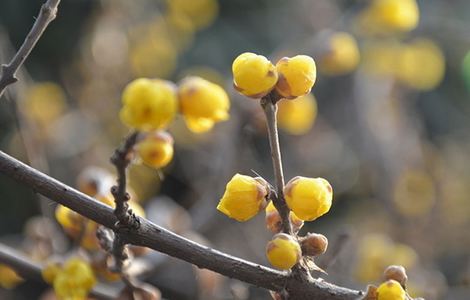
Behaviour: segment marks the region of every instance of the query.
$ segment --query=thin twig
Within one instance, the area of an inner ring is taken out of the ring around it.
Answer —
[[[272,158],[273,167],[275,176],[276,190],[276,195],[272,195],[272,201],[281,216],[283,232],[289,234],[293,233],[292,227],[289,216],[289,209],[286,204],[283,193],[284,183],[284,179],[281,154],[280,149],[277,125],[277,103],[280,99],[277,94],[272,92],[261,99],[261,105],[265,113]]]
[[[24,278],[29,279],[40,282],[46,284],[43,279],[41,274],[43,267],[39,264],[31,260],[25,256],[21,254],[15,249],[0,243],[0,262],[9,266],[15,270],[20,276]],[[111,288],[100,285],[98,285],[90,292],[90,296],[94,297],[98,299],[115,299],[117,292],[109,289]]]
[[[238,258],[199,244],[182,237],[152,223],[144,218],[140,218],[141,225],[138,229],[120,232],[126,243],[147,247],[191,263],[201,268],[205,268],[229,277],[234,278],[264,288],[275,291],[287,290],[292,299],[352,300],[357,299],[364,293],[341,287],[323,281],[311,280],[307,282],[299,280],[286,272],[282,272]],[[59,203],[96,222],[113,229],[117,220],[112,209],[104,204],[30,167],[0,151],[0,172],[13,179],[33,189],[54,201]]]
[[[2,74],[0,78],[0,97],[2,96],[4,91],[7,86],[14,83],[18,80],[16,77],[16,73],[28,56],[40,38],[50,22],[56,18],[57,10],[60,0],[49,0],[43,4],[40,10],[39,14],[30,31],[26,37],[23,43],[8,65],[2,65]]]

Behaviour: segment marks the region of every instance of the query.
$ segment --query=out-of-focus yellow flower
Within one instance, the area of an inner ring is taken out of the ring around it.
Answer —
[[[317,115],[317,103],[315,97],[311,94],[307,94],[307,95],[299,97],[295,99],[284,99],[278,102],[278,110],[277,114],[279,127],[291,134],[298,135],[307,133],[312,127]]]
[[[274,236],[270,242],[268,242],[266,249],[266,254],[269,261],[273,266],[279,269],[283,270],[287,270],[293,267],[300,259],[302,254],[300,246],[298,242],[291,236],[283,233],[279,233]]]
[[[57,275],[61,272],[61,268],[62,269],[60,264],[56,262],[51,262],[53,263],[47,263],[44,267],[41,272],[42,277],[46,283],[52,284]]]
[[[137,151],[139,156],[145,164],[151,167],[158,169],[164,167],[172,160],[173,154],[173,139],[169,133],[162,131],[157,131],[146,134],[145,138],[137,143]]]
[[[278,75],[275,67],[266,57],[252,53],[247,52],[238,56],[234,61],[232,65],[232,71],[234,79],[234,87],[241,93],[246,96],[253,98],[261,98],[270,92],[276,84],[278,79]]]
[[[445,70],[445,59],[441,50],[437,44],[431,40],[423,38],[418,38],[406,45],[400,53],[399,64],[397,71],[397,78],[412,88],[425,91],[433,89],[440,84],[444,76]]]
[[[285,57],[279,60],[276,65],[276,69],[278,73],[279,79],[276,85],[276,89],[284,98],[291,99],[308,94],[311,90],[316,80],[316,68],[315,61],[310,56],[304,55],[298,55],[291,58]]]
[[[0,264],[0,287],[4,288],[5,289],[11,289],[15,287],[24,280],[23,279],[23,278],[18,275],[15,270],[8,266],[3,264]]]
[[[398,58],[401,52],[403,46],[397,42],[391,41],[386,41],[382,42],[374,42],[365,44],[362,52],[362,60],[365,71],[377,75],[386,76],[390,77],[395,76],[398,63]]]
[[[266,215],[265,218],[266,227],[273,233],[278,233],[282,231],[282,220],[279,213],[271,200],[266,207],[265,210]],[[294,212],[290,211],[289,214],[289,218],[293,228],[294,232],[298,232],[302,227],[304,225],[304,221],[297,217]]]
[[[80,232],[82,228],[84,219],[82,216],[68,208],[60,204],[56,208],[55,213],[55,217],[57,221],[62,227],[66,233],[73,237],[77,236]]]
[[[218,13],[218,2],[215,0],[193,0],[189,1],[185,0],[167,0],[168,10],[169,8],[169,14],[174,15],[184,16],[192,23],[195,28],[200,29],[204,28],[212,24],[216,18]]]
[[[411,31],[418,25],[419,19],[419,9],[416,0],[374,0],[359,16],[358,21],[359,29],[367,34],[387,34]]]
[[[310,178],[298,176],[290,180],[284,188],[284,193],[287,205],[299,218],[305,221],[312,221],[328,212],[331,206],[333,193],[331,186],[328,181],[322,178]]]
[[[402,287],[397,281],[393,280],[388,280],[380,285],[377,290],[377,300],[405,300],[406,298],[406,293]]]
[[[38,123],[42,126],[49,124],[55,120],[64,113],[66,106],[66,97],[64,92],[60,86],[53,82],[44,82],[40,83],[37,83],[27,88],[24,98],[24,110],[27,117]]]
[[[268,194],[268,190],[267,183],[260,177],[255,178],[245,175],[237,174],[232,177],[232,179],[227,183],[225,191],[217,207],[218,210],[229,217],[237,220],[238,221],[247,221],[253,217],[266,206],[266,197]]]
[[[133,81],[127,85],[123,92],[122,97],[123,106],[120,112],[121,120],[128,126],[141,130],[157,130],[166,127],[170,121],[174,118],[177,110],[177,104],[176,91],[174,85],[167,81],[155,79],[153,80],[144,78],[140,78]]]
[[[344,32],[336,32],[329,37],[329,44],[328,51],[319,59],[318,63],[320,71],[328,75],[342,75],[353,71],[359,63],[360,57],[358,46],[356,40],[351,34]]]
[[[400,174],[394,188],[393,201],[398,211],[402,214],[409,217],[416,217],[428,214],[434,205],[436,200],[436,193],[433,181],[429,174],[420,170],[408,170]]]
[[[378,280],[382,275],[385,268],[390,265],[400,265],[407,269],[411,269],[416,264],[418,257],[415,251],[410,247],[406,245],[392,242],[387,236],[380,234],[367,234],[360,241],[357,254],[356,269],[355,274],[360,281],[366,283]]]
[[[175,69],[177,61],[177,49],[170,39],[162,37],[155,40],[151,38],[143,38],[133,43],[130,52],[130,65],[134,75],[137,77],[149,77],[153,78],[157,77],[164,78],[168,77]]]
[[[96,278],[89,263],[82,259],[78,258],[70,258],[64,265],[58,273],[54,276],[53,283],[54,290],[57,296],[62,299],[72,299],[77,300],[86,299],[89,292],[94,286],[96,283]]]
[[[180,107],[180,111],[184,118],[189,129],[194,132],[197,133],[205,132],[211,129],[215,123],[229,119],[229,114],[230,102],[227,94],[223,88],[217,85],[199,77],[186,77],[179,86],[178,93]]]

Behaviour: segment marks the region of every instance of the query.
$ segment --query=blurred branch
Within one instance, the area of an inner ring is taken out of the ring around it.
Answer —
[[[55,19],[57,12],[57,10],[60,0],[49,0],[41,6],[39,14],[30,31],[26,37],[23,43],[8,65],[2,65],[2,74],[0,78],[0,97],[2,96],[4,91],[8,85],[15,83],[18,79],[16,77],[16,73],[29,55],[36,44],[51,21]]]
[[[199,244],[182,237],[152,223],[144,218],[140,218],[141,226],[129,232],[121,231],[121,237],[127,243],[147,247],[191,263],[199,267],[208,269],[229,277],[233,278],[274,291],[286,290],[292,299],[354,300],[360,297],[363,293],[359,291],[352,290],[321,281],[312,279],[308,281],[300,280],[288,272],[282,272],[238,258]],[[69,208],[90,219],[107,227],[115,229],[116,217],[111,208],[76,190],[30,167],[0,151],[0,172],[13,179],[28,186],[47,197]]]
[[[43,279],[41,274],[42,270],[42,266],[39,264],[30,260],[30,259],[23,255],[19,253],[16,249],[12,248],[0,243],[0,262],[9,266],[15,270],[21,277],[44,283],[46,284]],[[114,299],[117,293],[110,291],[109,287],[98,285],[90,292],[90,296],[95,297],[98,299]]]

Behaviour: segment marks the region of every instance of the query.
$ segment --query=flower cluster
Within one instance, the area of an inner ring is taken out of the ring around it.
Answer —
[[[173,155],[173,138],[165,130],[175,118],[178,111],[182,114],[187,126],[192,132],[199,133],[208,132],[216,123],[229,119],[230,102],[228,96],[223,88],[213,83],[199,77],[186,77],[178,86],[166,80],[141,78],[134,80],[126,86],[122,94],[123,107],[120,112],[121,121],[130,127],[143,132],[136,146],[138,155],[145,164],[155,168],[163,168],[171,162]]]
[[[45,281],[53,286],[56,296],[60,299],[78,299],[76,300],[86,299],[89,292],[95,285],[97,281],[93,271],[89,263],[82,258],[74,257],[69,259],[62,265],[51,263],[45,266],[42,272],[42,276]]]
[[[281,195],[277,194],[263,178],[237,174],[228,182],[224,194],[217,207],[219,211],[230,217],[239,221],[246,221],[252,218],[259,212],[264,209],[266,214],[265,219],[267,228],[275,234],[266,246],[266,254],[269,261],[276,268],[288,270],[301,261],[303,255],[310,258],[325,253],[328,243],[327,238],[320,234],[308,234],[303,237],[298,237],[297,233],[306,221],[312,221],[328,212],[332,204],[332,189],[328,181],[322,178],[310,178],[297,176],[289,181],[284,187]],[[265,57],[251,53],[244,53],[235,59],[233,65],[234,85],[242,94],[255,98],[265,96],[273,91],[280,98],[292,99],[298,97],[307,97],[315,81],[316,75],[315,63],[312,58],[304,55],[299,55],[292,58],[282,58],[275,66]],[[299,110],[294,107],[286,107],[283,119],[295,118]],[[277,105],[277,98],[270,105]]]

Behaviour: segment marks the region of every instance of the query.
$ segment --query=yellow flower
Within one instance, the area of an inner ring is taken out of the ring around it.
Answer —
[[[340,75],[348,73],[354,70],[359,63],[360,57],[358,46],[356,41],[353,36],[345,32],[337,32],[329,37],[329,43],[328,50],[325,55],[322,56],[319,61],[319,69],[324,73],[330,75]]]
[[[55,217],[57,221],[62,227],[66,233],[73,237],[77,236],[80,233],[84,219],[82,216],[68,208],[60,204],[56,208],[55,213]]]
[[[393,280],[388,280],[380,285],[377,290],[377,300],[405,300],[406,298],[406,293],[402,287],[397,281]]]
[[[86,299],[89,292],[94,286],[96,283],[96,278],[91,268],[89,263],[79,258],[71,258],[65,263],[63,267],[56,275],[53,281],[54,290],[57,296],[64,299]]]
[[[152,132],[147,134],[144,139],[138,142],[137,147],[137,151],[139,156],[145,164],[156,169],[164,167],[172,160],[173,154],[173,139],[169,133],[161,131],[157,132]]]
[[[277,62],[276,67],[279,77],[279,79],[276,85],[276,90],[284,97],[290,99],[308,94],[316,81],[316,66],[314,61],[311,57],[304,55],[298,55],[291,58],[285,57],[281,59]]]
[[[266,215],[265,218],[266,227],[273,233],[277,233],[281,232],[282,228],[282,221],[279,213],[271,200],[266,207],[265,210]],[[294,232],[298,232],[304,224],[303,220],[299,219],[291,210],[289,213],[289,218],[293,228]]]
[[[444,76],[445,70],[445,59],[441,50],[437,44],[431,40],[422,38],[414,40],[409,44],[402,47],[402,50],[399,54],[398,60],[397,77],[400,80],[410,87],[419,90],[427,91],[432,89],[439,85]]]
[[[375,0],[369,9],[371,14],[375,17],[379,24],[391,30],[402,31],[409,31],[413,29],[418,25],[419,17],[419,9],[416,0]]]
[[[315,98],[311,93],[291,100],[285,99],[278,102],[278,110],[277,114],[279,127],[291,134],[296,135],[306,134],[312,127],[317,115],[317,103]]]
[[[237,220],[238,221],[246,221],[255,216],[259,211],[265,207],[266,203],[266,198],[268,191],[267,183],[261,178],[255,178],[245,175],[237,174],[227,183],[225,192],[218,205],[217,209],[229,217]]]
[[[60,265],[61,264],[55,263],[57,262],[53,262],[51,263],[47,263],[42,270],[41,275],[45,282],[51,284],[55,281],[54,280],[61,270],[62,269]]]
[[[140,78],[133,81],[127,85],[123,92],[122,96],[123,106],[120,112],[121,120],[128,126],[141,130],[154,130],[161,129],[167,126],[174,117],[177,110],[177,100],[174,85],[167,81],[155,79],[153,80],[144,78]]]
[[[254,98],[261,98],[270,92],[274,87],[278,79],[278,75],[275,67],[266,57],[252,53],[247,52],[238,56],[234,61],[232,65],[232,69],[234,80],[234,87],[241,93],[246,96]]]
[[[382,34],[390,34],[411,31],[417,27],[419,20],[419,9],[416,0],[374,0],[359,16],[358,21],[359,29],[367,34],[379,35]]]
[[[331,186],[324,178],[309,178],[298,176],[290,180],[284,188],[285,199],[288,206],[299,218],[305,221],[312,221],[328,212],[332,203],[332,196],[333,194]]]
[[[180,105],[180,110],[183,115],[187,125],[190,130],[196,133],[206,132],[212,128],[215,123],[229,119],[228,111],[230,107],[230,102],[228,96],[223,88],[217,85],[199,77],[186,77],[181,83],[178,90],[178,94]]]
[[[17,274],[15,270],[8,266],[3,264],[0,264],[0,287],[4,288],[5,289],[11,289],[15,287],[24,280]]]
[[[291,236],[283,233],[279,233],[274,236],[270,242],[268,242],[266,249],[266,254],[269,261],[273,266],[279,269],[283,270],[287,270],[293,267],[300,259],[302,254],[300,246],[298,242]]]

